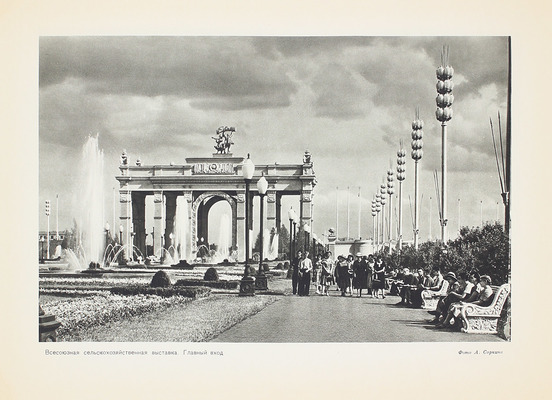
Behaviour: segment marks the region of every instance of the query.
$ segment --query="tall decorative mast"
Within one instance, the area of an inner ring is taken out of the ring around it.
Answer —
[[[373,219],[373,236],[372,234],[373,240],[372,238],[373,246],[373,250],[375,247],[377,242],[376,241],[376,228],[377,222],[376,224],[377,209],[376,200],[375,197],[372,201],[371,206],[371,212]]]
[[[401,142],[400,149],[397,153],[397,179],[399,184],[398,199],[398,209],[399,207],[398,216],[398,240],[399,250],[403,249],[402,248],[402,187],[402,183],[405,178],[405,159],[406,153],[402,146],[402,140]]]
[[[414,245],[416,250],[418,249],[419,233],[418,197],[419,199],[418,190],[419,183],[418,170],[418,161],[422,158],[423,154],[423,149],[422,151],[423,143],[422,139],[423,133],[422,129],[423,127],[423,122],[420,118],[419,113],[419,109],[416,109],[416,119],[412,123],[412,152],[411,154],[412,158],[415,162],[415,199],[414,222]]]
[[[394,171],[390,168],[387,172],[387,193],[389,197],[389,209],[388,213],[389,217],[388,226],[389,251],[391,254],[393,234],[392,224],[392,199],[394,192],[394,177],[393,179]]]
[[[448,240],[446,227],[447,223],[447,156],[446,148],[447,136],[447,122],[451,120],[453,114],[451,106],[452,106],[454,99],[452,92],[454,86],[452,80],[454,69],[448,64],[449,58],[449,47],[444,45],[441,54],[441,65],[437,68],[436,73],[438,81],[436,86],[438,94],[436,98],[437,109],[436,112],[436,119],[441,122],[442,132],[442,139],[441,178],[442,182],[441,187],[441,239],[444,245]]]

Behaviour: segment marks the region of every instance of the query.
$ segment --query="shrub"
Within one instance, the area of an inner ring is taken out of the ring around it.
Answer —
[[[256,275],[256,270],[253,266],[249,266],[247,267],[248,271],[248,275],[250,276],[252,276]]]
[[[171,297],[176,295],[185,297],[194,298],[203,297],[209,295],[211,290],[210,288],[200,286],[200,287],[173,286],[167,287],[154,287],[143,285],[135,285],[131,286],[113,288],[110,290],[112,294],[127,296],[142,295],[156,295],[162,297]]]
[[[417,251],[413,246],[404,246],[400,254],[395,248],[390,256],[387,251],[380,252],[387,268],[408,267],[412,270],[420,268],[428,270],[435,266],[440,266],[443,272],[453,271],[457,274],[462,271],[469,271],[476,268],[481,275],[485,274],[490,275],[494,283],[499,285],[507,281],[510,270],[510,246],[508,237],[499,223],[489,223],[481,227],[473,228],[461,227],[460,236],[453,240],[449,240],[446,247],[439,241],[421,243]]]
[[[160,287],[161,288],[170,287],[171,285],[171,281],[169,275],[163,270],[159,270],[153,277],[151,282],[150,285],[152,288],[156,288]]]
[[[175,284],[175,286],[202,286],[219,289],[236,289],[239,285],[239,281],[220,281],[222,280],[217,281],[197,280],[189,280],[184,279],[178,280]]]
[[[281,270],[285,269],[284,268],[284,266],[281,262],[279,263],[278,263],[274,269]]]
[[[208,268],[204,275],[204,278],[202,278],[206,281],[219,281],[219,276],[217,270],[213,267],[209,267],[211,268]]]
[[[262,266],[262,270],[266,272],[269,271],[269,265],[267,263],[263,263]]]

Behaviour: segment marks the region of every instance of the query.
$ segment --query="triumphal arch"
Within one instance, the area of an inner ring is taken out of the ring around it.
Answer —
[[[146,196],[153,196],[153,240],[156,251],[161,246],[168,249],[174,229],[177,207],[186,207],[184,214],[188,218],[186,239],[181,252],[188,259],[196,254],[198,249],[198,241],[202,238],[209,243],[208,228],[209,209],[220,201],[228,202],[231,209],[231,247],[237,251],[239,261],[245,260],[245,199],[246,187],[242,172],[245,157],[236,157],[229,151],[235,128],[221,127],[217,131],[215,148],[217,152],[208,157],[188,157],[183,164],[155,165],[143,165],[139,160],[131,166],[125,150],[121,156],[120,175],[116,177],[120,185],[121,226],[131,226],[132,235],[120,235],[125,245],[132,242],[142,253],[146,255]],[[269,185],[266,195],[266,209],[264,227],[270,229],[274,228],[278,232],[282,224],[282,214],[281,203],[282,196],[299,196],[299,217],[302,224],[311,223],[313,194],[316,180],[310,153],[306,151],[302,157],[302,162],[297,164],[272,164],[256,165],[255,172],[250,185],[250,206],[254,196],[258,196],[256,183],[263,173]],[[255,216],[250,207],[248,220],[251,230]],[[285,217],[287,221],[287,209]]]

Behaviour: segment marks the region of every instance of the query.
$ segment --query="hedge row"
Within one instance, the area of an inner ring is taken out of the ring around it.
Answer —
[[[136,285],[134,286],[121,287],[113,288],[110,290],[112,294],[127,296],[142,294],[145,295],[155,295],[163,297],[170,297],[175,295],[192,298],[198,298],[208,296],[212,290],[207,287],[172,286],[170,287],[152,287],[145,285]]]
[[[183,279],[178,281],[173,285],[178,287],[187,286],[191,286],[198,287],[202,286],[207,287],[219,289],[236,289],[239,285],[239,281],[217,281],[195,280],[191,280]]]

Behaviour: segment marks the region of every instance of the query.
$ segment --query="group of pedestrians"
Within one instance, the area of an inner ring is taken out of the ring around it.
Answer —
[[[352,255],[345,257],[341,254],[335,261],[331,259],[332,254],[328,251],[322,255],[318,255],[313,263],[310,259],[308,252],[298,251],[296,257],[292,263],[292,289],[294,295],[308,296],[311,282],[316,285],[316,294],[329,296],[330,285],[335,284],[343,297],[347,295],[353,296],[355,289],[357,297],[362,297],[362,291],[366,289],[366,294],[375,298],[385,298],[385,267],[381,257],[367,256],[357,253],[356,257]]]

